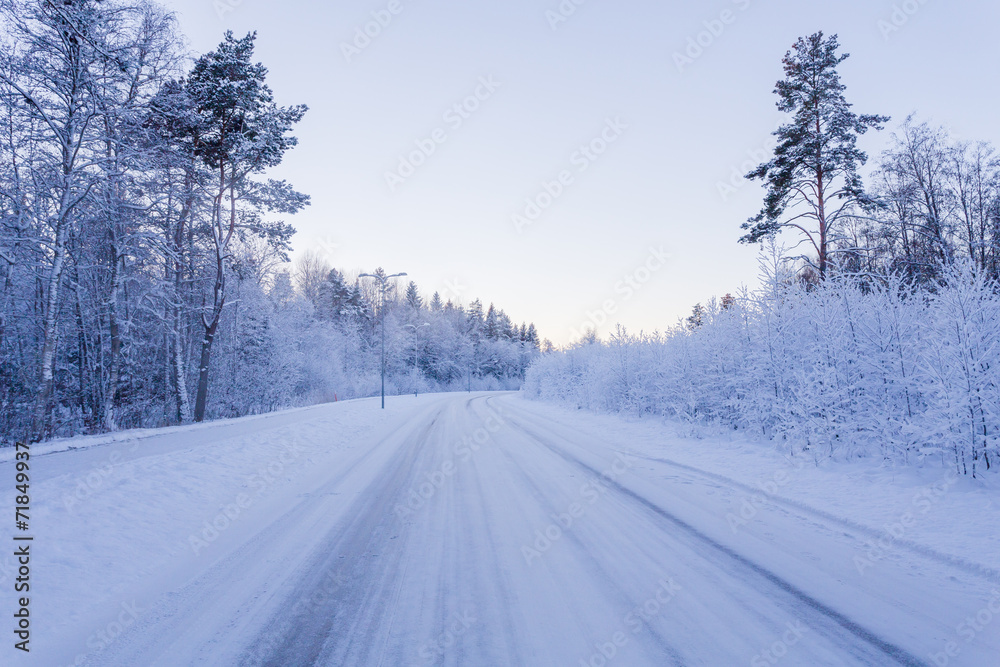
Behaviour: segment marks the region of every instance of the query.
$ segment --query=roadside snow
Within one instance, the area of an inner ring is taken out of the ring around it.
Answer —
[[[907,547],[988,573],[1000,584],[1000,475],[993,473],[976,479],[956,475],[954,470],[934,463],[923,467],[883,464],[874,458],[844,462],[798,456],[791,459],[778,451],[773,442],[753,440],[738,432],[659,420],[597,414],[551,404],[524,400],[525,407],[554,422],[617,445],[621,450],[647,460],[669,462],[701,471],[721,481],[742,485],[745,494],[727,522],[741,530],[743,522],[760,521],[784,506],[803,509],[825,519],[835,519],[848,526],[870,532],[872,549],[858,556],[874,564],[897,548]]]

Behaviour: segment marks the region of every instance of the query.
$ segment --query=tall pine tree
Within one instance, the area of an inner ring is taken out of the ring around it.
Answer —
[[[238,227],[249,225],[257,234],[285,243],[293,230],[281,225],[265,226],[256,214],[260,209],[294,214],[308,203],[308,197],[296,192],[285,182],[256,182],[252,176],[280,163],[285,152],[296,145],[297,140],[289,134],[293,125],[303,118],[306,106],[278,107],[265,81],[267,70],[262,64],[252,62],[255,33],[237,39],[228,31],[217,50],[199,58],[187,81],[187,89],[200,117],[196,141],[198,154],[216,175],[211,226],[215,264],[215,277],[210,301],[202,315],[204,329],[194,419],[201,422],[205,416],[212,347],[226,300],[226,281],[231,242]]]
[[[858,136],[872,129],[880,130],[889,117],[855,114],[843,95],[845,88],[836,69],[850,54],[837,54],[840,47],[836,34],[826,39],[821,31],[806,38],[800,38],[783,59],[785,78],[776,84],[777,108],[793,118],[774,132],[779,141],[773,158],[746,175],[747,179],[764,181],[767,188],[763,209],[741,226],[748,232],[739,241],[751,244],[787,228],[794,228],[803,234],[816,253],[815,267],[821,278],[827,273],[838,224],[857,209],[870,210],[875,207],[875,200],[866,194],[857,169],[867,161],[867,155],[856,146]]]

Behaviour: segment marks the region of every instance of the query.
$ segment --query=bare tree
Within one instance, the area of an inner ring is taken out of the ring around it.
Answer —
[[[64,273],[67,268],[69,241],[79,222],[84,203],[101,177],[103,127],[100,119],[105,110],[97,84],[107,71],[108,61],[115,60],[106,47],[109,32],[116,24],[115,8],[92,0],[68,3],[12,1],[0,4],[0,18],[12,39],[0,55],[0,80],[20,97],[9,96],[8,102],[30,130],[32,183],[19,194],[33,219],[37,242],[44,258],[41,317],[41,348],[37,359],[38,376],[31,437],[39,440],[46,432],[53,385]]]

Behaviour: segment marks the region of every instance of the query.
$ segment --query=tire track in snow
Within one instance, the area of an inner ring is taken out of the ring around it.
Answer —
[[[323,548],[326,552],[309,566],[307,575],[289,596],[290,601],[306,599],[318,589],[330,572],[342,573],[345,568],[349,569],[346,583],[327,601],[291,618],[284,617],[274,633],[261,638],[241,660],[241,665],[262,665],[268,667],[283,667],[287,665],[347,664],[347,655],[358,659],[352,664],[374,664],[369,653],[375,644],[371,635],[373,627],[359,628],[363,623],[378,626],[380,619],[371,602],[387,587],[398,589],[406,565],[400,561],[405,550],[384,548],[399,535],[388,536],[395,528],[387,523],[395,496],[412,476],[415,463],[427,441],[427,436],[438,422],[440,413],[433,417],[416,438],[401,445],[403,450],[386,473],[379,478],[377,489],[368,488],[348,511],[349,523],[333,528]],[[385,651],[385,641],[377,643]],[[358,638],[365,641],[359,646]]]
[[[629,592],[613,582],[618,581],[612,572],[608,571],[590,551],[576,530],[565,530],[560,539],[567,540],[575,547],[574,556],[585,556],[588,563],[590,571],[596,575],[595,580],[600,582],[613,593],[616,600],[624,608],[631,608],[636,605]],[[544,507],[544,515],[549,516],[560,513],[564,507],[560,508],[554,504],[550,495],[546,495],[535,479],[530,476],[521,463],[517,462],[505,448],[497,448],[508,462],[510,469],[515,470],[523,481],[531,488],[533,497],[539,506]],[[655,638],[661,657],[670,659],[672,665],[685,665],[684,660],[674,645],[655,628],[647,624],[649,630]],[[585,629],[586,623],[574,604],[566,604],[567,608],[574,613],[579,628]],[[586,637],[600,636],[591,632],[583,632]],[[530,441],[537,442],[537,438],[527,435]],[[576,521],[585,521],[585,517],[581,517]],[[486,404],[490,405],[490,399],[486,399]]]
[[[668,512],[637,493],[617,482],[605,478],[604,483],[643,507],[648,511],[667,521],[705,545],[769,582],[797,600],[803,606],[815,613],[825,617],[896,662],[909,667],[922,667],[927,664],[903,648],[885,640],[840,612],[821,602],[776,574],[710,537],[682,519]],[[516,427],[566,461],[598,477],[603,476],[600,471],[545,440],[562,437],[549,431],[549,438],[541,437],[522,425],[513,424],[514,418],[508,417],[507,423]]]
[[[893,548],[898,547],[948,566],[957,568],[968,574],[982,579],[992,584],[1000,584],[1000,571],[983,564],[958,556],[937,551],[925,545],[903,538],[893,538]],[[846,529],[863,535],[874,540],[884,537],[885,532],[803,503],[774,494],[768,494],[768,502],[783,506],[789,510],[808,514],[825,521],[838,524]],[[721,474],[702,469],[665,458],[629,451],[630,456],[665,465],[700,477],[704,480],[723,484],[733,489],[737,489],[749,494],[759,494],[761,489]],[[591,436],[570,425],[560,423],[560,427],[575,430],[585,437]]]

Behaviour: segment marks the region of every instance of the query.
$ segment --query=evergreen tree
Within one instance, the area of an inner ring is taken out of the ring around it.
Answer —
[[[430,302],[430,308],[433,312],[437,312],[441,311],[444,307],[441,297],[439,292],[435,291]]]
[[[703,325],[704,313],[704,308],[700,303],[696,303],[692,309],[692,314],[686,319],[686,323],[689,329],[697,329]]]
[[[826,39],[821,31],[806,38],[800,38],[783,59],[785,78],[776,84],[777,108],[792,115],[792,120],[775,131],[778,142],[773,158],[746,175],[747,179],[764,181],[767,188],[763,209],[741,226],[748,232],[739,241],[746,243],[757,242],[786,228],[794,228],[804,235],[816,254],[815,267],[821,277],[826,277],[832,244],[836,239],[837,225],[857,208],[871,212],[876,206],[875,200],[865,193],[858,168],[866,163],[867,155],[856,146],[858,136],[872,129],[880,130],[889,117],[855,114],[843,94],[845,88],[836,69],[850,54],[837,54],[840,46],[836,34]]]
[[[540,349],[541,345],[536,327],[532,322],[528,327],[526,337],[526,341],[536,349]]]
[[[195,145],[199,156],[216,174],[212,214],[211,234],[215,253],[215,275],[210,302],[202,315],[203,335],[194,420],[202,421],[205,415],[212,347],[226,300],[226,280],[230,246],[239,224],[249,224],[259,233],[270,237],[278,243],[286,243],[293,230],[281,224],[263,225],[253,209],[295,213],[308,203],[308,198],[296,192],[285,182],[256,183],[251,177],[279,164],[285,152],[296,145],[297,140],[288,132],[305,114],[306,106],[278,107],[265,81],[267,70],[262,64],[252,62],[255,32],[237,40],[229,31],[218,49],[198,59],[187,81],[187,90],[195,106],[200,122],[196,129]],[[241,203],[250,205],[251,210],[241,209]]]
[[[513,323],[509,316],[501,309],[498,313],[497,317],[499,337],[507,341],[516,341],[518,337],[517,334],[517,328]]]
[[[319,287],[318,292],[317,316],[339,325],[343,325],[362,316],[363,312],[360,296],[353,286],[347,283],[342,272],[332,268],[328,273],[326,278]]]
[[[405,298],[406,302],[413,311],[420,311],[423,307],[423,300],[419,293],[416,283],[410,280],[405,293]]]
[[[496,340],[500,337],[501,331],[499,320],[499,315],[493,304],[491,304],[486,315],[484,323],[484,336],[489,340]]]
[[[477,337],[480,335],[484,325],[484,318],[482,302],[477,298],[470,305],[466,313],[467,331]]]

